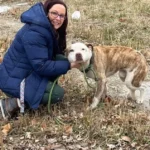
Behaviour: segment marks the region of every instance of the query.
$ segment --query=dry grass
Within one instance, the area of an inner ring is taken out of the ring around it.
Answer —
[[[149,136],[150,132],[150,117],[149,112],[143,111],[137,106],[130,102],[119,100],[113,100],[109,102],[101,103],[98,108],[90,112],[85,111],[89,96],[85,98],[81,98],[78,94],[67,92],[64,99],[65,100],[61,105],[53,106],[50,116],[47,111],[47,107],[35,112],[26,113],[25,116],[20,116],[18,120],[6,121],[0,121],[1,126],[9,122],[12,126],[12,130],[6,138],[6,145],[11,145],[9,138],[13,136],[14,140],[17,137],[26,139],[25,134],[29,132],[32,135],[30,140],[35,144],[35,139],[40,139],[41,145],[48,145],[48,141],[45,139],[57,138],[57,143],[61,143],[69,149],[68,145],[79,143],[79,138],[88,144],[88,149],[93,149],[99,146],[104,150],[114,146],[113,150],[119,150],[119,148],[126,150],[146,150],[150,149],[150,140]],[[132,0],[92,0],[65,0],[68,6],[69,15],[68,38],[68,43],[75,40],[85,41],[89,43],[107,45],[120,45],[129,46],[139,50],[142,49],[146,49],[150,47],[150,0],[138,0],[140,1]],[[75,10],[79,10],[81,12],[81,16],[80,20],[72,20],[71,15]],[[130,139],[123,139],[124,136]],[[69,141],[70,137],[74,138]],[[36,1],[30,1],[33,3]],[[68,138],[64,138],[65,135]],[[72,149],[78,149],[77,147]]]
[[[149,35],[150,30],[149,28],[150,24],[150,20],[149,15],[150,17],[149,1],[142,0],[137,2],[138,1],[132,1],[128,0],[122,1],[123,0],[117,1],[119,0],[108,1],[110,0],[104,1],[95,0],[93,1],[87,1],[81,0],[83,1],[74,1],[76,2],[71,1],[67,1],[69,6],[69,10],[70,14],[77,9],[81,11],[81,20],[77,21],[74,21],[70,19],[71,20],[69,26],[69,38],[80,38],[81,40],[85,40],[92,43],[108,45],[121,45],[130,46],[137,49],[142,49],[146,48],[150,46],[149,43],[150,38]]]

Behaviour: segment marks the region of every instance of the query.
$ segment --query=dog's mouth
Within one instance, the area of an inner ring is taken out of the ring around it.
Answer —
[[[81,64],[85,63],[84,62],[82,59],[82,61],[77,60],[74,62]]]

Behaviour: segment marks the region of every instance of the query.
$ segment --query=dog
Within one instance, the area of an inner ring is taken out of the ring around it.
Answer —
[[[92,102],[88,108],[88,109],[92,109],[96,108],[101,99],[105,98],[106,92],[107,91],[106,87],[107,77],[111,76],[117,72],[119,72],[119,76],[120,78],[125,84],[129,90],[130,91],[127,97],[131,99],[136,100],[135,91],[138,90],[140,91],[140,97],[139,101],[136,102],[141,103],[143,103],[144,88],[141,87],[141,84],[144,80],[147,74],[148,70],[148,68],[146,60],[144,56],[139,52],[129,47],[121,46],[94,46],[94,47],[90,44],[86,44],[78,42],[71,44],[70,48],[67,49],[67,55],[69,62],[81,62],[85,69],[89,67],[90,63],[95,71],[97,76],[97,86],[95,94],[93,99]],[[90,70],[86,73],[88,77],[95,78],[92,71]]]

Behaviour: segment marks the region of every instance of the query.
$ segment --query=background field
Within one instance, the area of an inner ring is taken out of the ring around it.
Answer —
[[[149,112],[143,109],[133,102],[118,98],[106,99],[105,103],[100,103],[99,107],[91,112],[87,112],[86,109],[89,99],[91,99],[90,94],[84,97],[79,93],[80,89],[75,89],[78,91],[71,91],[66,88],[66,94],[63,103],[52,107],[51,114],[48,115],[47,108],[42,108],[35,112],[28,112],[23,116],[19,115],[18,120],[4,121],[0,120],[1,129],[0,134],[0,148],[13,150],[25,149],[38,150],[36,149],[45,150],[106,150],[150,150],[150,117]],[[67,4],[68,8],[69,21],[67,38],[68,44],[73,41],[81,41],[91,43],[94,45],[122,45],[131,47],[138,50],[150,50],[150,0],[80,0],[64,0]],[[7,5],[13,7],[9,11],[0,14],[0,50],[2,57],[17,31],[23,24],[20,23],[19,17],[22,12],[38,1],[39,0],[23,0],[19,1],[11,0],[1,0],[1,6]],[[76,10],[81,11],[81,18],[78,20],[72,20],[71,15]],[[120,86],[120,82],[115,80],[111,90],[112,96]],[[3,134],[4,125],[8,125],[12,126],[7,135]],[[16,5],[19,3],[28,3],[24,5]],[[124,90],[122,85],[120,91]]]

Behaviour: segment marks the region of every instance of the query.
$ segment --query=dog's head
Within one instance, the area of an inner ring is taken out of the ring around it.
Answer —
[[[85,45],[84,43],[77,42],[72,44],[71,45],[67,50],[67,55],[69,62],[82,62],[80,63],[84,62],[82,63],[86,62],[89,62],[92,56],[92,52],[93,46],[90,44]]]

